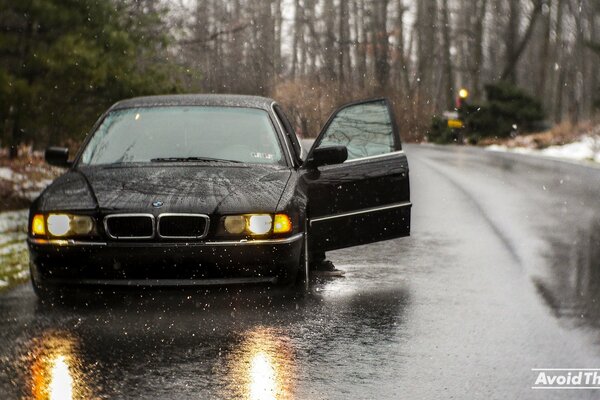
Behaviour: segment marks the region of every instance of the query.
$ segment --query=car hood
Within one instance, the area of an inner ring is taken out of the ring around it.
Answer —
[[[291,173],[288,169],[275,166],[241,166],[160,164],[160,165],[126,166],[89,166],[70,171],[55,181],[41,196],[38,202],[38,208],[42,211],[100,208],[104,212],[144,212],[148,213],[181,212],[215,214],[262,212],[274,212]]]

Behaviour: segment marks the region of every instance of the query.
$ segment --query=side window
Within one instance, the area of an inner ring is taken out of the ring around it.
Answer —
[[[348,153],[348,160],[378,155],[396,151],[394,128],[386,101],[381,99],[376,101],[363,103],[348,106],[339,111],[333,118],[323,134],[318,147],[337,145],[343,145],[347,147]]]

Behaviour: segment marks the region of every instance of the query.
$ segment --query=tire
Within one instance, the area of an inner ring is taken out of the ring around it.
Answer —
[[[292,288],[298,285],[299,282],[302,282],[302,271],[304,259],[303,255],[304,251],[302,248],[300,257],[297,264],[293,265],[289,265],[282,268],[280,273],[277,279],[277,285],[283,287],[288,287]]]
[[[300,287],[304,285],[306,281],[306,269],[305,262],[307,253],[306,252],[306,248],[307,244],[306,239],[306,234],[303,238],[303,243],[300,251],[300,255],[298,261],[295,265],[286,267],[282,269],[282,273],[278,278],[277,282],[279,286],[287,286],[291,288],[296,288]]]
[[[307,220],[305,220],[304,227],[303,245],[302,246],[297,271],[295,283],[296,288],[303,287],[307,290],[310,276],[309,275],[309,269],[307,265],[308,260],[310,260],[309,250],[308,243],[308,225]]]

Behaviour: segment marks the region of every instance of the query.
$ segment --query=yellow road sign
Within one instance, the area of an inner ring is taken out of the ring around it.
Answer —
[[[464,127],[464,125],[462,121],[458,119],[448,119],[448,127],[454,129],[460,129]]]

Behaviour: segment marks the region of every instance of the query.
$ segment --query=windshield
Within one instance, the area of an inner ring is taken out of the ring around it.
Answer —
[[[85,148],[79,164],[90,165],[143,162],[172,161],[224,161],[269,164],[285,164],[277,137],[267,112],[259,109],[226,107],[171,107],[158,107],[132,108],[110,112],[102,122]]]

